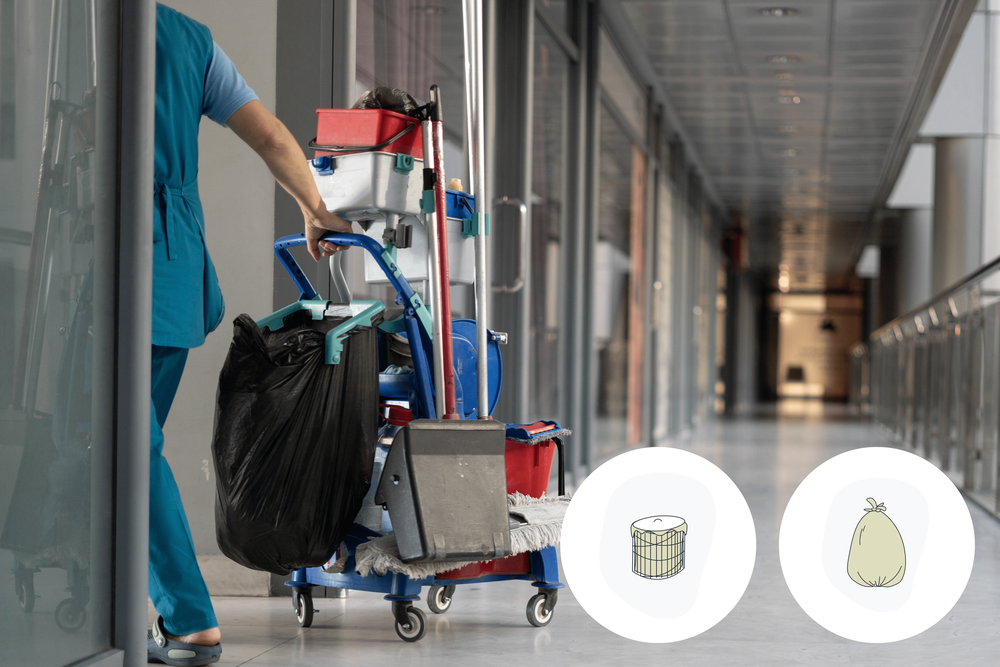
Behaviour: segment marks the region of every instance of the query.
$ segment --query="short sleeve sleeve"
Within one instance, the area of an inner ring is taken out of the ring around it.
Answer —
[[[213,54],[206,77],[202,113],[217,123],[225,127],[228,120],[233,113],[249,101],[259,99],[255,92],[249,87],[230,59],[218,45],[213,42]]]

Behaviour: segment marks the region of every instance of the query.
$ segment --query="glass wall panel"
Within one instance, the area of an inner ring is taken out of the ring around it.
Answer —
[[[566,0],[536,0],[536,6],[541,8],[554,23],[558,27],[564,29],[568,29],[568,9]]]
[[[443,104],[444,132],[444,151],[446,179],[459,178],[468,189],[467,166],[464,156],[465,100],[465,66],[462,0],[441,0],[431,3],[414,0],[357,0],[357,19],[356,88],[359,95],[377,86],[385,86],[404,90],[420,100],[426,100],[431,84],[440,85]],[[395,293],[390,290],[364,284],[361,253],[350,253],[350,279],[355,298],[375,298],[392,301]],[[453,316],[472,317],[472,288],[454,286],[452,298]],[[424,294],[422,283],[415,283],[414,288]],[[404,221],[408,224],[421,224],[414,219]]]
[[[593,416],[593,451],[598,459],[637,441],[641,434],[633,405],[641,406],[641,338],[636,338],[636,319],[641,316],[640,288],[637,284],[643,277],[641,262],[644,223],[645,159],[640,150],[633,144],[606,105],[602,104],[600,116],[598,237],[595,254],[592,320],[596,376]],[[639,366],[633,363],[638,356]]]
[[[0,0],[0,313],[0,541],[0,662],[6,666],[66,665],[110,647],[111,609],[111,438],[108,430],[113,369],[105,344],[115,339],[107,305],[114,296],[95,288],[114,267],[114,261],[95,261],[95,247],[107,248],[115,236],[115,220],[98,217],[94,211],[95,150],[96,78],[94,47],[98,39],[117,39],[117,32],[94,24],[94,0]],[[117,12],[100,11],[99,15],[117,19]]]
[[[426,100],[430,86],[434,84],[440,85],[443,99],[446,142],[446,172],[452,177],[462,178],[465,170],[463,155],[465,58],[464,54],[462,0],[442,0],[432,3],[409,0],[359,0],[357,4],[357,66],[356,77],[359,94],[376,86],[387,86],[401,89],[422,100]]]
[[[673,239],[673,217],[674,203],[673,192],[665,177],[658,179],[656,221],[656,265],[654,269],[653,322],[653,333],[655,345],[654,366],[655,395],[653,408],[654,418],[654,437],[658,439],[667,437],[670,432],[669,407],[673,397],[670,385],[673,374],[671,370],[672,359],[671,350],[672,303]]]
[[[689,250],[691,234],[688,208],[685,202],[686,189],[682,186],[675,191],[673,199],[672,251],[673,265],[671,274],[673,278],[672,302],[671,312],[673,320],[671,324],[672,339],[671,348],[673,354],[670,378],[670,393],[668,435],[676,435],[686,428],[688,385],[687,379],[691,360],[690,349],[690,324],[692,313],[690,272],[693,259]]]
[[[695,423],[715,410],[715,383],[718,376],[715,351],[715,326],[716,304],[718,292],[717,257],[713,236],[707,227],[710,223],[707,218],[707,213],[703,213],[699,223],[698,243],[699,263],[699,271],[697,277],[697,314],[695,334],[699,342],[697,360],[697,375],[695,381],[695,389],[696,395],[693,418]]]
[[[682,315],[682,324],[684,328],[685,358],[682,377],[681,430],[689,429],[694,425],[698,396],[698,377],[700,354],[703,343],[699,335],[701,327],[703,312],[700,302],[700,267],[702,263],[699,222],[695,207],[689,206],[685,210],[684,279],[680,288],[684,296],[684,311]]]
[[[739,317],[738,309],[739,304],[735,303],[731,309],[727,309],[726,296],[726,268],[721,259],[720,251],[714,243],[714,237],[710,236],[709,240],[712,245],[716,277],[716,294],[713,302],[715,306],[713,314],[714,339],[713,388],[713,409],[716,414],[723,414],[725,407],[725,382],[724,378],[726,354],[725,342],[726,334],[726,317]]]
[[[622,116],[629,125],[634,137],[644,140],[647,130],[647,96],[644,90],[638,83],[614,46],[606,31],[601,30],[599,77],[605,95],[611,99]]]
[[[534,91],[532,158],[531,235],[531,272],[530,349],[532,374],[530,381],[529,421],[544,419],[560,419],[559,369],[560,347],[567,340],[559,325],[559,313],[565,278],[560,259],[564,222],[565,170],[569,60],[556,41],[543,26],[536,24],[535,35]]]

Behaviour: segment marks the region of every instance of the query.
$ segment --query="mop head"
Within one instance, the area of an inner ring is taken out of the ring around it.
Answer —
[[[560,538],[562,521],[570,500],[569,496],[535,498],[516,493],[508,495],[509,514],[523,525],[511,529],[512,555],[539,550],[548,546],[558,546]],[[392,572],[402,573],[414,579],[421,579],[483,561],[403,563],[398,550],[395,536],[391,534],[372,539],[358,546],[355,556],[357,573],[363,577],[374,571],[379,576]]]

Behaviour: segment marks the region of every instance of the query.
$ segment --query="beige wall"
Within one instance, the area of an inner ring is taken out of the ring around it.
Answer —
[[[843,399],[848,394],[849,349],[861,336],[861,298],[853,295],[783,294],[771,296],[770,309],[779,312],[777,390],[780,397]],[[789,376],[789,367],[802,368],[803,377],[800,381]]]
[[[274,239],[274,182],[264,163],[230,131],[203,117],[200,138],[199,188],[205,214],[208,246],[213,257],[226,302],[226,315],[218,330],[210,335],[205,345],[191,351],[187,367],[165,428],[165,453],[175,475],[186,508],[195,543],[209,587],[214,594],[266,594],[268,575],[244,570],[219,554],[214,531],[215,482],[210,453],[218,375],[227,353],[232,333],[231,321],[244,312],[258,318],[271,312],[273,280],[271,247]],[[165,0],[168,5],[209,26],[213,36],[268,109],[274,111],[277,0]]]

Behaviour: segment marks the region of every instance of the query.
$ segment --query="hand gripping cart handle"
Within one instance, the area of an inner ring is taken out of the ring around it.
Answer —
[[[434,393],[430,378],[432,377],[428,359],[432,335],[431,318],[426,306],[401,273],[387,250],[374,239],[358,234],[330,233],[323,236],[320,240],[343,246],[355,246],[363,248],[371,254],[397,293],[396,304],[404,307],[403,317],[383,325],[385,329],[405,331],[411,344],[418,403],[415,417],[435,418]],[[303,302],[313,301],[325,303],[316,291],[289,250],[290,247],[306,245],[305,234],[297,234],[278,239],[274,244],[274,253],[300,292],[299,303],[289,308],[304,307]],[[284,316],[288,312],[280,311],[274,315]]]

